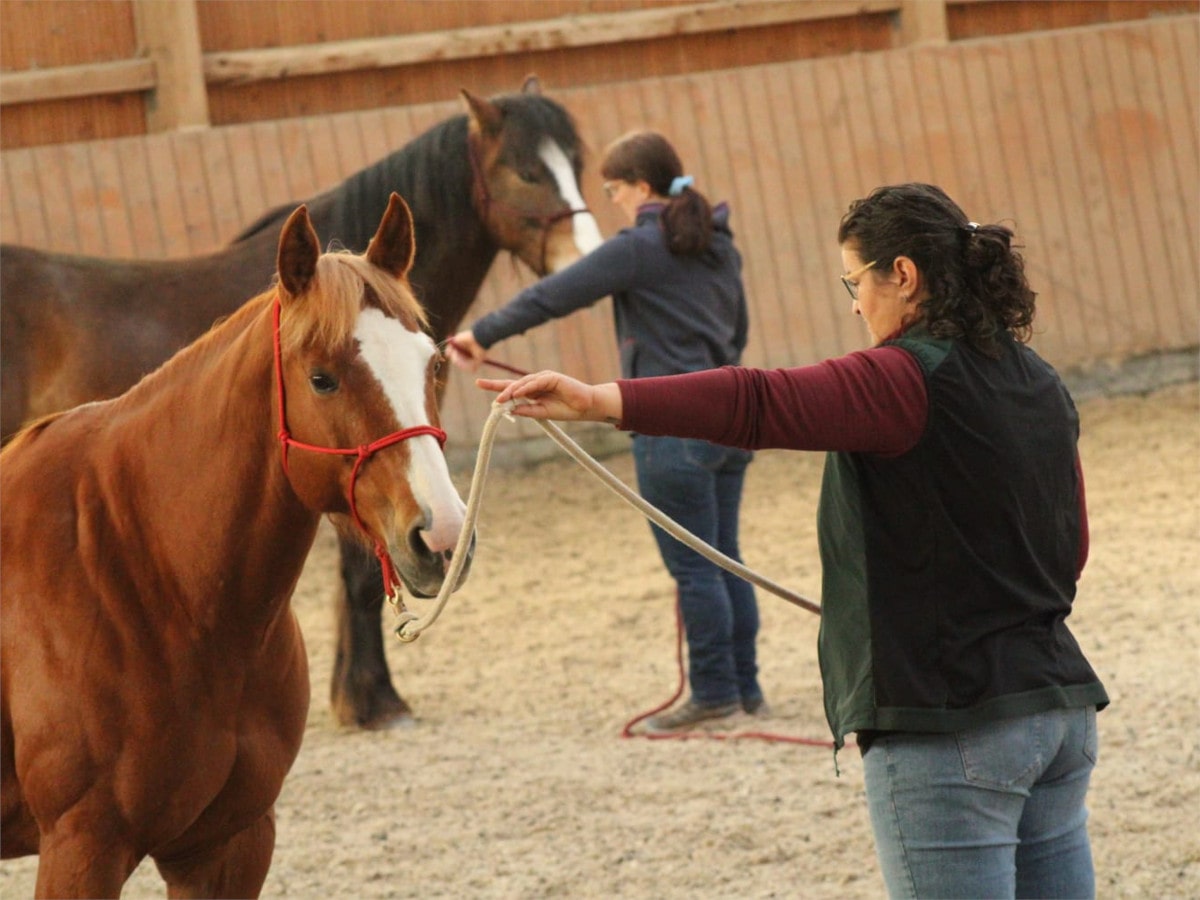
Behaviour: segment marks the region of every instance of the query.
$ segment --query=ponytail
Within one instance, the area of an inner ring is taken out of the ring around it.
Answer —
[[[982,225],[968,221],[964,213],[941,189],[933,185],[912,183],[878,188],[867,197],[853,202],[838,228],[838,244],[852,244],[863,260],[876,260],[875,269],[886,270],[899,255],[912,259],[928,286],[929,297],[921,303],[922,316],[931,334],[944,338],[962,338],[979,351],[993,357],[1000,355],[1000,334],[1007,332],[1017,341],[1026,342],[1031,338],[1036,296],[1027,282],[1023,259],[1012,244],[1013,232],[1001,224]]]
[[[691,175],[684,175],[681,161],[671,144],[660,134],[648,130],[628,134],[614,142],[607,150],[601,168],[602,177],[632,182],[645,181],[656,195],[668,198],[659,220],[668,249],[674,255],[699,256],[707,252],[711,242],[713,222],[711,206],[706,198],[692,187],[694,180]]]

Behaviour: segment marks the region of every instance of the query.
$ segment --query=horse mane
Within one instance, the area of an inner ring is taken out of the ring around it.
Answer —
[[[411,208],[420,244],[451,239],[456,230],[465,231],[467,223],[479,221],[469,188],[473,178],[467,140],[467,115],[458,114],[440,122],[389,155],[343,180],[340,184],[307,201],[317,232],[332,235],[342,246],[357,252],[363,252],[384,212],[392,190],[403,196]],[[577,178],[582,167],[580,142],[571,116],[559,103],[539,94],[513,93],[492,99],[503,114],[508,152],[528,154],[528,158],[512,159],[514,166],[534,164],[538,148],[533,135],[547,135],[559,143],[575,167]],[[268,229],[278,230],[297,204],[289,202],[266,212],[234,238],[233,243],[244,241]],[[328,209],[329,220],[322,217]]]
[[[374,307],[403,322],[411,331],[428,327],[425,312],[403,279],[399,279],[369,262],[365,256],[345,251],[335,251],[320,255],[317,262],[314,288],[308,291],[299,303],[285,304],[281,318],[281,338],[284,347],[292,349],[315,342],[327,346],[336,346],[351,340],[360,311],[366,306]]]

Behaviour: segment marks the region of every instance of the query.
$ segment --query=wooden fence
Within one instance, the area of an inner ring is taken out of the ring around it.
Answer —
[[[706,195],[731,201],[736,237],[745,257],[753,327],[746,363],[769,366],[804,364],[861,346],[865,335],[840,286],[836,226],[848,202],[880,184],[919,179],[940,184],[978,221],[1007,221],[1025,244],[1028,272],[1040,299],[1035,346],[1060,368],[1196,346],[1200,332],[1200,151],[1198,147],[1200,16],[1175,16],[1156,20],[803,61],[552,91],[574,114],[587,143],[595,149],[635,125],[669,133]],[[386,154],[437,121],[460,111],[457,101],[3,152],[0,227],[5,241],[89,254],[152,257],[195,254],[216,248],[268,206],[309,197]],[[608,300],[598,306],[495,347],[495,355],[523,368],[558,367],[595,380],[618,374]],[[472,449],[487,411],[488,399],[457,377],[447,398],[446,423],[456,446]],[[532,276],[505,257],[495,267],[476,306],[481,313],[500,304]],[[601,193],[594,166],[585,173],[584,194],[607,234],[620,225]],[[541,436],[535,425],[504,428],[505,440]]]

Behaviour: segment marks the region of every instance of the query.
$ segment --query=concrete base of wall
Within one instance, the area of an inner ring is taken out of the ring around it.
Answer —
[[[1076,401],[1102,396],[1113,396],[1129,394],[1143,394],[1173,384],[1200,381],[1200,348],[1194,347],[1183,350],[1151,354],[1118,361],[1099,361],[1061,372],[1063,379]]]

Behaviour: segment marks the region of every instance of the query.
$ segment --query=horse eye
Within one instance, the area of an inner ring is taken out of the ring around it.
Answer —
[[[309,382],[314,391],[319,394],[329,394],[335,392],[339,386],[337,379],[327,373],[321,372],[315,372],[309,375]]]

